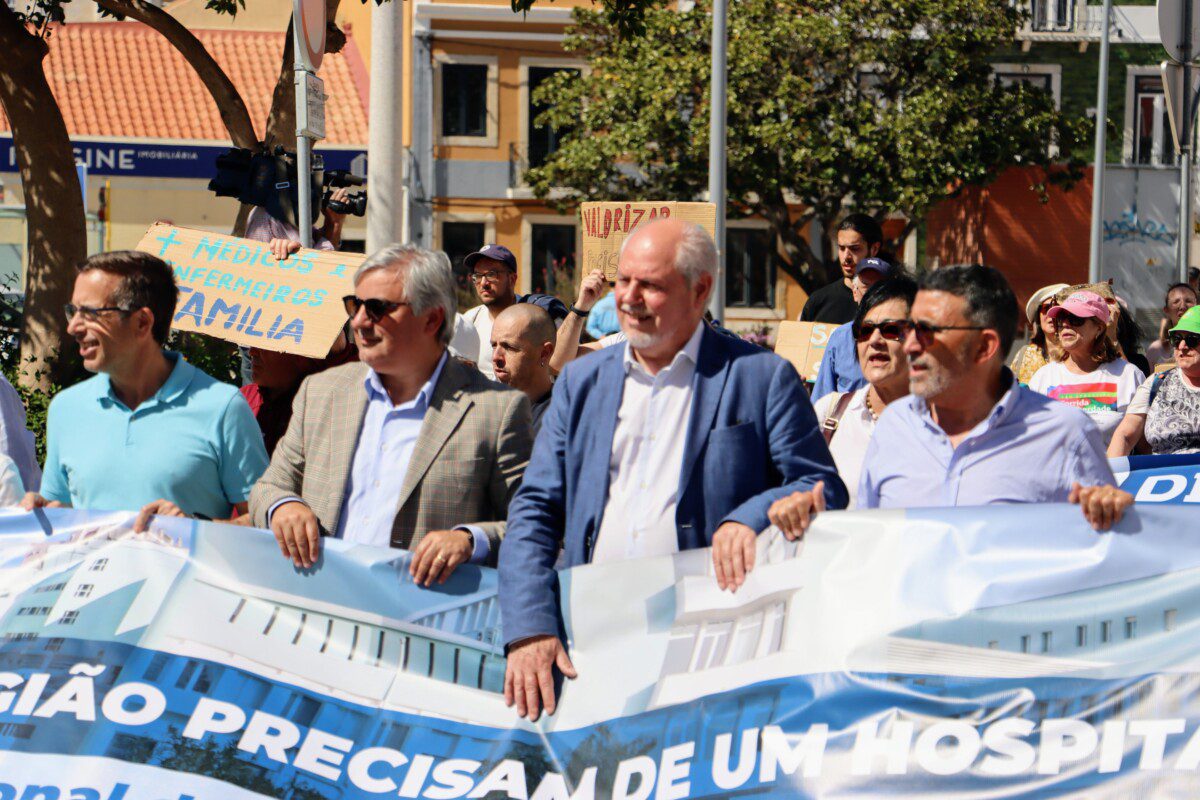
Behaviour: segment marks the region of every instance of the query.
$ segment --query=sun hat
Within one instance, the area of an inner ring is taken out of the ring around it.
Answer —
[[[1059,283],[1042,287],[1033,293],[1026,305],[1025,310],[1027,320],[1030,325],[1035,325],[1038,310],[1044,302],[1053,298],[1053,296],[1062,290],[1068,288],[1068,284],[1063,283]]]
[[[1169,333],[1179,331],[1200,334],[1200,306],[1193,306],[1186,311],[1181,317],[1178,323],[1167,332]]]

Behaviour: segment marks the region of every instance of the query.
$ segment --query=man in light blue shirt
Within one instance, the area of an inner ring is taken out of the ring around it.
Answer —
[[[64,505],[97,510],[142,509],[135,526],[144,528],[152,514],[187,515],[220,520],[243,513],[250,489],[266,467],[267,457],[260,431],[245,400],[234,387],[217,381],[163,348],[177,299],[173,273],[162,260],[140,252],[114,252],[92,256],[81,267],[67,312],[68,332],[77,341],[85,368],[99,374],[56,395],[49,409],[47,456],[40,494],[28,494],[23,506]]]
[[[1016,332],[1016,299],[1003,276],[991,267],[947,267],[925,274],[912,308],[905,350],[910,363],[910,396],[890,405],[880,418],[866,453],[858,497],[859,508],[893,508],[959,506],[1009,502],[1071,502],[1081,504],[1088,521],[1100,531],[1118,522],[1134,497],[1116,488],[1099,430],[1081,411],[1036,394],[1017,384],[1003,362]]]

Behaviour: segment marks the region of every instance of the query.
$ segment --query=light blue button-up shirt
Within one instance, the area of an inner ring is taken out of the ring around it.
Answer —
[[[850,392],[867,385],[858,359],[857,344],[854,337],[851,323],[846,323],[831,331],[820,365],[811,396],[815,401],[832,392]]]
[[[866,453],[858,495],[858,508],[904,508],[966,506],[1002,503],[1066,502],[1073,480],[1085,485],[1116,485],[1099,430],[1083,412],[1016,384],[1006,369],[1004,378],[1010,386],[989,414],[955,447],[932,418],[925,400],[911,395],[889,405],[879,419]]]
[[[351,469],[344,492],[344,501],[335,536],[350,542],[385,547],[390,547],[392,530],[405,477],[431,398],[448,356],[445,352],[430,377],[412,400],[394,406],[379,375],[371,368],[363,379],[368,401]]]
[[[398,405],[393,404],[377,372],[370,368],[364,379],[367,405],[349,476],[344,491],[344,500],[335,536],[349,542],[390,548],[392,530],[405,478],[433,394],[449,356],[444,352],[432,374],[413,399]],[[463,527],[471,533],[474,543],[471,561],[479,564],[486,559],[489,549],[485,532],[470,526]],[[269,516],[286,502],[304,502],[300,497],[289,497],[276,502],[269,511]]]

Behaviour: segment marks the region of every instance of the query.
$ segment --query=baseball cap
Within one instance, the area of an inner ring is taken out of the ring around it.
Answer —
[[[869,270],[873,270],[880,273],[885,278],[889,276],[893,269],[892,265],[882,259],[875,257],[869,257],[863,259],[856,265],[854,274],[859,275],[863,272]]]
[[[512,252],[506,247],[496,244],[486,244],[481,249],[466,256],[463,261],[464,265],[468,270],[473,269],[474,264],[481,258],[488,258],[504,264],[513,272],[517,271],[516,259]]]
[[[1061,291],[1064,289],[1069,288],[1068,284],[1062,283],[1048,285],[1035,291],[1027,303],[1025,308],[1025,312],[1028,323],[1032,325],[1036,322],[1036,318],[1038,310],[1045,301],[1050,300]]]
[[[1193,306],[1186,311],[1181,317],[1177,325],[1170,329],[1170,332],[1180,331],[1200,334],[1200,306]]]
[[[1089,291],[1079,291],[1071,294],[1059,304],[1051,308],[1047,313],[1048,318],[1053,319],[1068,313],[1077,317],[1094,318],[1103,325],[1107,325],[1110,319],[1110,310],[1108,305],[1100,295]]]

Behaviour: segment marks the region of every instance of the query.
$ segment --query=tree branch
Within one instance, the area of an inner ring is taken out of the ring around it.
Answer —
[[[195,35],[176,19],[160,8],[144,0],[96,0],[98,6],[114,14],[135,19],[160,33],[185,59],[196,73],[216,104],[224,125],[234,146],[254,150],[261,147],[246,105],[232,81]]]

